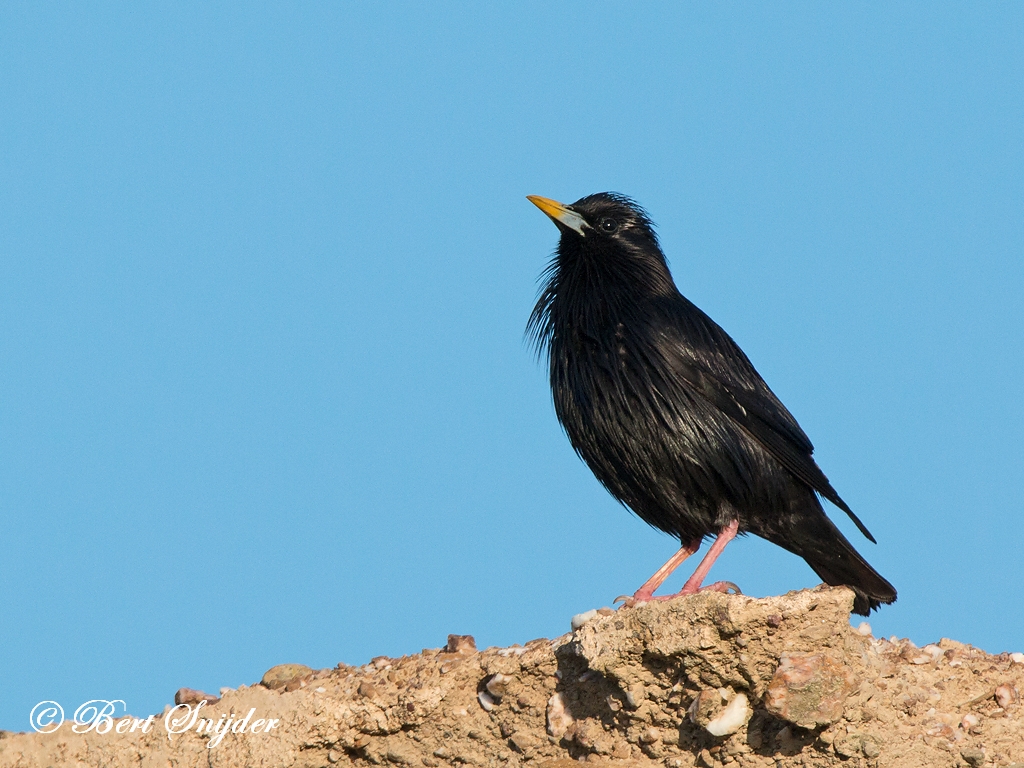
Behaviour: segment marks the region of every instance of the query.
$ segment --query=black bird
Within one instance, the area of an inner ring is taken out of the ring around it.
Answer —
[[[875,539],[833,488],[812,457],[812,443],[730,336],[676,289],[650,219],[640,205],[617,193],[598,193],[566,205],[536,195],[528,198],[557,224],[561,237],[527,328],[541,352],[548,350],[555,412],[576,451],[611,494],[649,524],[681,540],[681,549],[634,594],[630,602],[646,602],[676,566],[699,549],[704,536],[717,536],[711,548],[679,594],[696,593],[716,558],[736,534],[753,533],[802,557],[826,584],[848,586],[856,593],[854,611],[862,614],[896,600],[896,590],[860,556],[825,514],[817,493],[847,513],[867,539]],[[729,590],[734,584],[718,582],[702,589]]]

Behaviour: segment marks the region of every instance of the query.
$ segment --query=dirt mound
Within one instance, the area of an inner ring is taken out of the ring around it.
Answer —
[[[877,639],[849,625],[852,592],[824,587],[767,599],[712,593],[576,617],[577,630],[559,638],[478,651],[468,637],[452,636],[446,648],[394,659],[381,657],[362,667],[314,671],[296,664],[271,669],[263,683],[226,692],[218,699],[182,689],[175,710],[144,720],[96,718],[78,734],[66,723],[52,733],[5,734],[0,741],[0,766],[143,766],[426,766],[565,767],[582,761],[620,767],[737,766],[1024,766],[1024,714],[1017,691],[1024,690],[1024,654],[991,655],[948,639],[919,649],[909,642]]]

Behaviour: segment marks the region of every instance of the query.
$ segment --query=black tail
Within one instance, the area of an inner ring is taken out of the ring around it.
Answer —
[[[767,538],[773,542],[802,557],[825,583],[834,586],[847,586],[856,593],[853,612],[865,616],[882,605],[894,603],[898,596],[895,588],[867,563],[826,515],[818,504],[816,510],[807,510],[800,518],[798,524]]]

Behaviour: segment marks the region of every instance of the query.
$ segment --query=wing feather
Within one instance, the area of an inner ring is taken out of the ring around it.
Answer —
[[[794,418],[762,379],[747,357],[726,332],[694,305],[684,298],[687,307],[686,311],[676,313],[662,340],[669,348],[662,351],[672,356],[673,367],[693,391],[697,393],[738,425],[762,446],[792,474],[846,513],[868,539],[875,542],[871,533],[838,494],[812,457],[813,446]]]

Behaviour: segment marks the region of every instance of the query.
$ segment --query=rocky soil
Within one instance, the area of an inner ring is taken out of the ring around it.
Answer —
[[[949,639],[919,649],[906,640],[872,638],[866,625],[854,630],[848,621],[853,596],[848,590],[823,588],[764,599],[714,593],[575,617],[573,633],[508,648],[476,649],[470,637],[452,636],[445,648],[399,658],[378,658],[368,665],[314,671],[300,665],[275,667],[260,684],[225,691],[219,699],[193,691],[178,691],[179,708],[146,721],[95,721],[93,730],[75,734],[69,721],[52,733],[3,734],[0,740],[0,767],[103,766],[107,768],[189,766],[391,766],[529,768],[565,768],[580,761],[624,768],[696,766],[897,766],[901,768],[956,766],[1024,766],[1024,654],[991,655]],[[166,724],[176,722],[181,733],[169,736]]]

